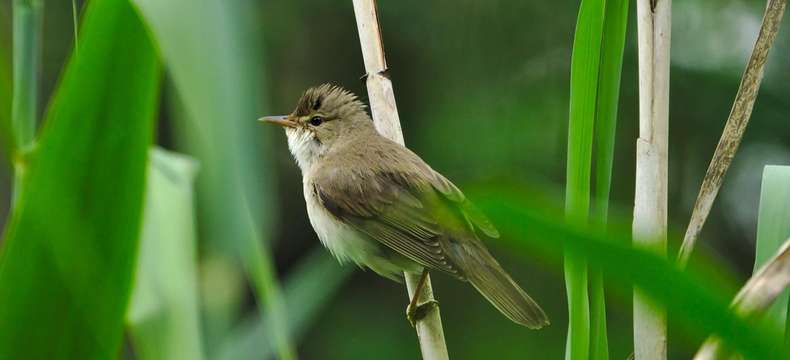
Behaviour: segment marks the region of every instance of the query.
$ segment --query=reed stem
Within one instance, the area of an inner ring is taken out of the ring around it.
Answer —
[[[387,68],[376,8],[375,0],[353,0],[354,9],[366,73],[366,82],[372,115],[377,130],[384,136],[401,144],[404,142],[391,81],[386,75]],[[423,318],[417,321],[415,325],[423,359],[428,360],[443,360],[449,358],[445,342],[439,309],[436,307]],[[420,274],[405,273],[405,279],[410,299],[420,279]],[[425,282],[420,295],[420,303],[434,300],[430,277]]]
[[[666,241],[668,182],[668,130],[671,23],[671,0],[637,0],[637,7],[639,78],[639,137],[637,141],[635,199],[633,226],[634,246],[652,251],[662,256],[666,256]],[[634,294],[634,347],[636,360],[666,360],[666,315],[664,309],[650,301],[636,288]]]

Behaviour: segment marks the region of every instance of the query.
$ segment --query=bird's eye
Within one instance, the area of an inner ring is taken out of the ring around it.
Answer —
[[[315,116],[311,118],[309,122],[312,126],[318,126],[322,124],[324,120],[322,117],[318,116]]]

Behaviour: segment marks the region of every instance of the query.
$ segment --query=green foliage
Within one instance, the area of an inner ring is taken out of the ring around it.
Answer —
[[[593,154],[593,138],[595,138],[596,194],[593,214],[598,225],[606,225],[614,150],[614,139],[627,15],[627,1],[617,0],[586,0],[581,2],[576,27],[571,64],[571,85],[568,139],[568,155],[566,179],[566,217],[572,224],[586,224],[590,213],[591,174]],[[565,263],[566,285],[568,296],[569,324],[566,358],[571,359],[583,358],[608,359],[608,341],[606,333],[606,317],[602,272],[594,268],[589,276],[592,282],[591,291],[588,298],[588,267],[583,255],[569,250],[566,254]]]
[[[322,247],[314,250],[294,269],[286,279],[283,294],[284,303],[299,305],[289,307],[287,322],[290,337],[296,339],[306,332],[313,319],[317,317],[320,312],[337,292],[340,286],[349,276],[353,268],[349,266],[342,266]],[[273,338],[270,327],[266,326],[267,321],[271,318],[271,313],[264,316],[250,319],[237,328],[228,338],[221,348],[216,358],[222,360],[266,359],[271,358],[276,354],[276,344],[271,343]]]
[[[13,9],[13,42],[14,46],[13,75],[12,125],[15,143],[18,148],[25,148],[31,145],[35,134],[38,98],[39,69],[41,61],[41,45],[43,22],[43,0],[14,0]]]
[[[517,255],[527,258],[536,252],[557,259],[564,248],[583,253],[590,264],[598,267],[605,272],[610,283],[626,291],[632,286],[638,286],[648,296],[665,307],[685,329],[701,336],[716,334],[748,358],[760,359],[779,358],[772,346],[782,340],[772,332],[756,323],[741,318],[729,310],[729,302],[731,295],[716,287],[708,275],[693,269],[682,271],[675,263],[651,253],[631,247],[630,236],[613,232],[608,234],[558,222],[543,209],[524,206],[530,202],[530,198],[515,191],[487,191],[476,198],[486,199],[479,203],[499,226],[503,234],[502,239]]]
[[[285,333],[308,359],[413,358],[419,355],[413,330],[402,317],[407,299],[402,286],[376,277],[337,265],[324,249],[311,249],[318,243],[304,213],[299,177],[278,131],[258,126],[254,118],[288,111],[304,87],[327,81],[338,82],[366,98],[359,77],[362,67],[351,2],[133,0],[168,69],[158,144],[198,157],[197,210],[175,201],[160,220],[173,226],[151,226],[152,211],[143,210],[142,160],[150,132],[149,116],[156,107],[156,74],[148,45],[141,50],[143,35],[119,30],[130,25],[108,9],[128,8],[118,0],[46,1],[44,60],[38,74],[40,98],[58,92],[60,115],[50,112],[40,149],[16,158],[28,173],[38,173],[13,216],[3,220],[8,208],[10,166],[0,161],[0,224],[7,223],[0,256],[0,358],[125,358],[120,345],[122,320],[126,319],[130,350],[137,357],[236,359],[276,357]],[[720,251],[745,242],[753,216],[749,204],[756,204],[756,172],[739,172],[722,192],[725,202],[706,230],[723,261],[705,265],[710,275],[693,268],[684,274],[662,259],[630,249],[628,231],[606,230],[628,222],[633,191],[633,140],[637,115],[636,41],[630,41],[624,66],[621,114],[617,167],[611,172],[620,57],[614,29],[625,25],[626,1],[584,0],[586,21],[576,17],[579,3],[493,0],[447,10],[442,2],[378,2],[386,49],[407,139],[418,154],[456,183],[489,212],[508,243],[491,242],[491,251],[546,309],[554,326],[531,332],[507,322],[466,284],[438,275],[433,278],[453,358],[552,359],[560,358],[566,336],[561,267],[564,249],[581,255],[589,268],[589,358],[605,359],[607,325],[612,358],[624,359],[632,349],[630,300],[634,283],[669,307],[670,358],[688,358],[708,334],[720,332],[752,358],[776,358],[777,335],[728,314],[726,307],[734,291],[718,289],[717,284],[747,275],[734,272],[751,260],[747,252]],[[714,22],[698,22],[713,11],[739,24],[759,21],[760,8],[738,2],[688,2],[673,18],[674,25],[695,30],[673,39],[672,116],[695,119],[669,140],[678,153],[671,177],[670,215],[689,211],[682,195],[698,190],[687,179],[701,176],[717,138],[703,135],[721,130],[743,60],[743,49],[728,42],[741,27],[724,34]],[[767,75],[746,150],[753,155],[740,163],[785,163],[789,82]],[[590,45],[574,53],[574,81],[574,119],[595,119],[576,128],[574,156],[576,182],[585,193],[584,222],[564,224],[562,212],[530,207],[538,198],[561,201],[568,110],[568,74],[573,25],[578,20],[577,39]],[[11,123],[11,0],[0,6],[0,151],[14,157]],[[150,232],[188,229],[169,221],[188,221],[195,210],[201,324],[196,326],[190,298],[188,261],[194,247],[170,256],[172,243],[152,244]],[[56,82],[75,35],[72,28],[74,4],[105,9],[80,31],[82,67],[77,75],[75,58],[59,89]],[[285,276],[283,300],[289,311],[256,304],[276,290],[268,244],[277,245],[277,265]],[[760,215],[758,264],[773,248],[765,229],[782,224],[779,217]],[[152,194],[174,189],[178,170],[145,185],[152,202],[166,197]],[[495,190],[505,182],[533,192],[528,195],[469,193],[472,184]],[[773,75],[787,73],[787,53],[779,47]],[[137,226],[144,225],[139,261],[134,259]],[[765,195],[761,206],[779,207],[779,195]],[[244,256],[247,275],[257,288],[246,285],[237,256]],[[603,281],[607,286],[609,324],[605,323]],[[781,300],[770,316],[779,318],[787,311]],[[140,285],[128,300],[135,268]],[[600,50],[595,49],[593,30],[601,29]],[[611,182],[611,225],[605,224]],[[150,97],[138,91],[150,81]],[[597,73],[590,65],[600,51]],[[338,291],[347,278],[354,283]]]
[[[241,30],[239,22],[245,17],[244,7],[237,1],[184,0],[172,1],[148,0],[134,0],[154,34],[171,77],[186,120],[178,125],[178,133],[202,165],[202,178],[198,185],[201,205],[199,217],[209,245],[239,259],[253,285],[257,300],[274,314],[268,323],[274,330],[281,358],[294,358],[294,350],[288,338],[276,277],[267,241],[272,228],[273,214],[269,208],[272,201],[271,177],[264,176],[264,170],[268,166],[267,153],[260,142],[263,137],[256,119],[261,115],[257,105],[261,91],[259,68],[262,62],[256,48],[256,39],[247,37]],[[189,9],[189,16],[184,16],[184,9]],[[227,329],[221,329],[215,333],[224,333]]]
[[[197,254],[193,199],[193,185],[198,165],[192,158],[153,147],[149,154],[149,166],[146,187],[146,200],[135,282],[127,319],[137,358],[142,360],[163,359],[203,359],[203,355],[197,283],[198,275],[196,261]]]
[[[151,141],[153,120],[157,103],[159,70],[153,47],[137,15],[128,3],[122,0],[93,1],[86,12],[80,54],[71,59],[51,104],[37,149],[27,158],[24,185],[6,230],[0,261],[0,335],[0,355],[8,359],[57,358],[104,359],[117,356],[121,344],[124,316],[131,286],[143,200],[146,154]]]
[[[628,0],[606,0],[605,5],[605,15],[602,38],[595,120],[595,198],[592,211],[593,221],[598,225],[606,227],[613,166],[616,126],[623,56],[628,15]],[[609,359],[604,290],[604,274],[598,269],[592,266],[590,275],[591,281],[591,358],[599,360]]]
[[[10,155],[13,142],[11,127],[11,116],[12,82],[9,62],[8,62],[10,50],[4,42],[0,42],[0,149],[5,157]]]
[[[11,105],[11,129],[13,134],[12,141],[16,152],[22,153],[29,150],[33,143],[36,129],[39,92],[39,72],[42,49],[41,43],[43,26],[43,0],[14,0],[13,5],[13,89]],[[14,199],[23,189],[24,164],[15,163],[13,191]]]
[[[586,223],[589,215],[593,129],[594,125],[602,33],[605,7],[603,0],[583,0],[580,6],[575,32],[571,65],[570,106],[568,132],[568,146],[566,170],[566,191],[565,206],[567,220],[572,223]],[[590,341],[590,307],[588,293],[588,266],[584,255],[567,249],[564,264],[569,316],[566,352],[566,359],[589,359]]]
[[[758,220],[756,252],[754,267],[755,272],[777,253],[782,244],[790,237],[790,166],[766,166],[763,173]],[[772,323],[781,325],[782,332],[784,330],[788,312],[788,299],[790,295],[790,290],[785,290],[775,301],[767,314]]]

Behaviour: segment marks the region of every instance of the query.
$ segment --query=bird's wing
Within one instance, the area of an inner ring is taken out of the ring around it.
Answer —
[[[437,206],[444,206],[440,200],[440,193],[435,190],[431,182],[413,172],[395,171],[386,165],[374,168],[333,167],[319,172],[319,176],[314,176],[312,186],[316,196],[329,212],[351,226],[403,255],[424,266],[445,272],[460,278],[464,278],[463,272],[447,255],[441,243],[444,231],[436,212]]]
[[[498,236],[498,232],[483,214],[477,210],[451,182],[433,170],[418,157],[406,149],[394,147],[374,150],[374,154],[365,154],[375,160],[372,166],[340,166],[329,161],[312,176],[312,191],[330,213],[356,229],[416,262],[429,268],[442,271],[469,282],[500,311],[513,321],[536,329],[548,324],[548,319],[540,308],[512,279],[486,249],[476,234],[476,230],[492,237]],[[359,156],[353,153],[345,155]]]
[[[454,184],[437,172],[433,171],[433,178],[431,182],[433,188],[440,192],[445,198],[453,202],[459,209],[465,219],[477,229],[487,236],[493,238],[499,238],[499,232],[484,214],[474,206]]]
[[[498,237],[498,231],[481,212],[477,210],[458,188],[443,176],[432,169],[415,154],[409,150],[394,143],[383,142],[378,151],[363,150],[373,166],[341,166],[327,160],[322,169],[315,172],[312,180],[315,193],[322,203],[332,214],[380,242],[421,264],[460,277],[464,276],[462,271],[447,255],[447,243],[442,243],[442,239],[449,240],[446,232],[451,231],[470,241],[479,241],[475,235],[476,230],[490,237]],[[345,155],[356,156],[358,152]]]

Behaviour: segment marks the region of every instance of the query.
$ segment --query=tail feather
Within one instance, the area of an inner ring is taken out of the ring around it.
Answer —
[[[486,253],[476,257],[475,266],[467,266],[465,273],[467,279],[491,304],[512,321],[532,329],[539,329],[550,324],[548,317],[538,304],[511,278],[492,256]]]

